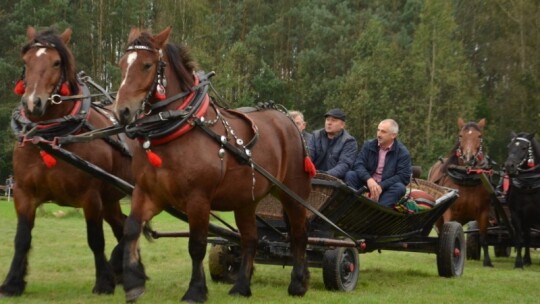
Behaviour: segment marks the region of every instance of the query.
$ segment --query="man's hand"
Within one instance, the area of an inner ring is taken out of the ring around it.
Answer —
[[[367,180],[367,186],[369,190],[371,195],[371,199],[377,202],[378,202],[380,196],[382,192],[382,189],[378,183],[372,178],[371,178]]]

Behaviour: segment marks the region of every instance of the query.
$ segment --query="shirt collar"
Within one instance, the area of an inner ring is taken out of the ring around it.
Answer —
[[[394,144],[394,142],[391,143],[393,144],[391,144],[386,148],[382,148],[379,144],[378,146],[380,150],[386,151],[390,151]]]

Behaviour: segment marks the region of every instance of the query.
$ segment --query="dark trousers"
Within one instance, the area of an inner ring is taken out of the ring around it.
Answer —
[[[392,185],[386,189],[384,189],[379,199],[379,204],[387,207],[391,208],[405,195],[406,191],[406,186],[401,183],[397,183]],[[344,180],[347,185],[355,189],[359,189],[360,187],[364,186],[364,183],[360,181],[355,171],[349,171],[345,176]]]

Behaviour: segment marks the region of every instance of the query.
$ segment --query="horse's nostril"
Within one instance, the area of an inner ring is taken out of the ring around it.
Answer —
[[[126,124],[129,122],[131,114],[129,108],[128,109],[127,107],[120,111],[119,115],[120,121],[121,123]]]

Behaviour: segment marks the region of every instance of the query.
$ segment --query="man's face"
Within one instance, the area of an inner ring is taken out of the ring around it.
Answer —
[[[306,125],[304,121],[300,116],[296,116],[294,119],[294,121],[299,130],[302,131],[304,130]]]
[[[325,131],[330,135],[335,135],[344,129],[345,125],[344,121],[331,116],[327,116],[325,120]]]
[[[378,125],[377,134],[378,145],[385,148],[392,144],[397,135],[398,134],[392,133],[391,134],[390,128],[391,124],[388,122],[382,122]]]

